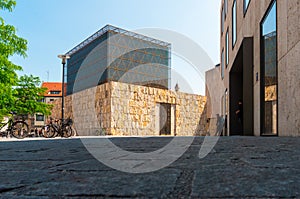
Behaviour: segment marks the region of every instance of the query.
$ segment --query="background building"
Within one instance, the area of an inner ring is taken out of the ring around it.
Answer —
[[[221,62],[219,70],[213,70],[218,73],[220,78],[218,82],[212,81],[207,72],[207,87],[214,87],[215,84],[222,84],[222,91],[210,89],[208,100],[215,98],[209,102],[212,107],[219,107],[221,108],[207,117],[214,117],[215,114],[220,114],[228,118],[227,123],[228,128],[226,133],[232,135],[265,135],[296,136],[300,136],[300,117],[299,113],[300,101],[300,72],[299,68],[300,62],[300,25],[299,21],[300,15],[300,0],[222,0],[221,12],[220,57]],[[239,99],[243,101],[243,115],[242,122],[239,122],[236,113]]]
[[[62,83],[60,82],[43,82],[41,86],[42,88],[46,88],[47,89],[44,96],[44,102],[47,103],[51,102],[62,97]],[[65,87],[66,89],[66,85],[65,83]]]
[[[60,82],[43,82],[41,86],[42,88],[46,88],[47,89],[44,96],[43,101],[43,102],[47,103],[51,103],[58,99],[61,99],[62,95],[62,83]],[[45,119],[46,121],[45,115],[38,113],[37,112],[34,116],[34,126],[37,127],[41,127],[45,125]],[[65,87],[66,89],[66,85],[65,83]]]

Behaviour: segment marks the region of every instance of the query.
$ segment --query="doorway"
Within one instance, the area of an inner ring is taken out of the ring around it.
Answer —
[[[266,136],[264,135],[278,136],[278,124],[277,120],[278,106],[278,94],[277,59],[277,21],[276,0],[274,0],[270,5],[270,7],[267,12],[266,15],[262,21],[261,26],[261,82],[261,135]]]
[[[244,38],[241,46],[238,52],[232,67],[229,74],[229,129],[230,135],[245,135],[250,136],[254,135],[253,128],[253,37]],[[237,111],[242,109],[242,115],[237,114]]]
[[[171,104],[165,103],[158,103],[157,106],[157,125],[159,133],[159,135],[171,135],[172,131],[171,127],[172,119],[171,115],[172,111],[171,106],[172,108]]]

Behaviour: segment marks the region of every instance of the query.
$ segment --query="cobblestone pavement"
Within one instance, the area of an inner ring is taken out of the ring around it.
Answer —
[[[151,173],[137,174],[124,173],[110,168],[96,160],[85,148],[80,139],[76,138],[66,139],[47,139],[15,141],[7,140],[0,142],[0,198],[7,198],[143,198],[300,198],[300,138],[270,137],[221,137],[214,149],[204,159],[199,159],[198,154],[203,138],[197,137],[186,153],[174,163],[163,169]],[[114,143],[124,149],[138,152],[153,151],[167,144],[172,138],[166,137],[144,138],[110,138]]]

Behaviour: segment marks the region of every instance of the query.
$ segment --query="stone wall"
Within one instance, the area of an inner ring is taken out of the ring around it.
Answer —
[[[206,97],[198,95],[193,95],[179,92],[178,94],[177,92],[176,105],[176,135],[184,136],[197,135],[206,135],[206,128],[205,130],[206,122]]]
[[[135,136],[139,135],[143,136],[152,135],[158,135],[158,132],[155,132],[155,101],[154,97],[156,92],[161,89],[156,89],[148,87],[112,82],[112,112],[112,123],[111,123],[113,135],[124,135]]]
[[[157,104],[171,104],[171,135],[187,136],[188,135],[200,135],[205,133],[205,128],[206,116],[202,115],[204,111],[206,102],[206,98],[202,96],[187,94],[179,92],[175,92],[168,90],[154,88],[121,83],[117,82],[112,82],[112,110],[112,124],[112,135],[121,135],[148,136],[159,135],[159,130],[157,118]],[[172,112],[174,116],[173,119]]]
[[[47,117],[50,118],[48,117],[56,118],[60,118],[61,116],[61,100],[60,98],[55,100],[48,103],[53,105],[53,107],[51,111],[51,115]],[[70,97],[65,97],[68,98]]]
[[[103,135],[126,136],[156,136],[160,135],[159,122],[159,113],[158,108],[159,104],[169,104],[171,107],[171,129],[170,135],[186,136],[199,135],[206,135],[206,97],[167,90],[115,82],[110,82],[99,86],[79,92],[65,98],[65,117],[70,117],[74,119],[74,124],[77,131],[78,135]],[[61,100],[55,101],[52,116],[58,118],[60,117]]]
[[[110,84],[104,84],[99,86],[82,91],[65,97],[64,110],[65,110],[64,117],[67,118],[69,117],[73,119],[76,130],[78,135],[111,135],[111,115]],[[61,98],[51,103],[55,105],[53,106],[51,117],[56,118],[61,118]]]

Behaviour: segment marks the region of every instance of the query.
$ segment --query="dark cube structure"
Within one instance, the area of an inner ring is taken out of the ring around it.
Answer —
[[[67,95],[69,95],[110,81],[114,81],[166,89],[170,89],[170,84],[171,72],[170,68],[171,56],[170,51],[171,45],[168,43],[109,25],[106,26],[68,52],[67,54],[71,57],[68,61],[65,74],[67,74]]]

